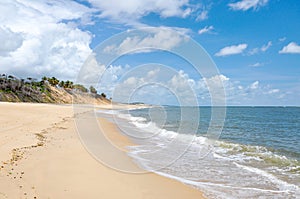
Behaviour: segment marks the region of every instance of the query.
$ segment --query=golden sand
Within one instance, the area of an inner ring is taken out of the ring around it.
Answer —
[[[199,191],[174,180],[163,177],[152,173],[144,174],[130,174],[117,171],[107,167],[99,162],[89,154],[81,142],[76,131],[76,126],[74,120],[72,106],[60,105],[9,103],[0,103],[0,198],[55,198],[73,199],[76,198],[128,198],[132,199],[149,198],[157,199],[162,198],[203,198],[202,193]],[[132,164],[131,160],[126,154],[126,146],[134,144],[128,138],[120,134],[114,124],[100,117],[99,121],[105,134],[123,152],[114,158],[122,160],[122,164]]]

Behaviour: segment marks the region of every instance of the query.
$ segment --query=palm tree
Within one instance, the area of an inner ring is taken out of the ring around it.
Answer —
[[[64,88],[68,88],[73,89],[73,82],[68,80],[65,82],[65,84]]]
[[[48,82],[49,82],[51,86],[57,86],[58,85],[60,81],[54,77],[50,78],[48,78]]]

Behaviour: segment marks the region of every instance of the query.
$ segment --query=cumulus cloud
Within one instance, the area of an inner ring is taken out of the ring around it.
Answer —
[[[138,20],[144,16],[148,15],[150,13],[155,13],[165,18],[168,17],[180,17],[184,18],[190,15],[193,9],[190,7],[189,0],[142,0],[144,1],[138,0],[130,0],[124,1],[116,0],[106,1],[92,0],[88,0],[92,5],[100,11],[99,18],[106,18],[113,21],[132,25],[133,24],[139,24]]]
[[[92,53],[87,59],[81,69],[75,82],[84,85],[88,88],[91,84],[92,85],[98,90],[105,93],[109,96],[112,96],[113,91],[123,75],[130,70],[130,66],[128,65],[123,66],[119,65],[112,65],[106,66],[97,60],[96,55],[95,53]],[[120,90],[123,92],[124,90],[124,92],[128,91],[128,85],[125,85],[125,88]],[[151,76],[156,76],[154,75],[156,74],[152,73],[148,75]],[[132,83],[130,79],[127,83]]]
[[[140,95],[144,95],[138,97],[142,97],[142,101],[147,103],[151,103],[149,100],[149,95],[154,96],[155,90],[158,91],[160,90],[156,88],[152,85],[157,81],[152,80],[156,78],[151,74],[156,74],[158,70],[151,68],[149,68],[149,70],[138,73],[136,75],[132,75],[129,70],[128,72],[130,73],[126,73],[120,76],[118,80],[113,83],[115,83],[112,90],[109,91],[114,100],[120,102],[127,103],[131,102],[132,98],[135,98],[132,96]],[[156,97],[150,98],[154,100],[154,98]],[[142,90],[144,92],[139,92]]]
[[[123,73],[120,74],[115,82],[112,90],[103,90],[113,97],[113,99],[119,102],[126,102],[141,101],[147,103],[164,104],[168,104],[173,103],[178,100],[180,101],[182,105],[197,105],[197,96],[193,88],[195,85],[195,80],[191,79],[188,75],[181,70],[177,71],[171,68],[159,65],[153,64],[155,65],[145,65],[138,67],[124,69],[122,66]]]
[[[97,62],[95,53],[92,53],[86,60],[83,66],[79,72],[76,81],[76,83],[79,83],[85,85],[93,85],[97,84],[99,80],[102,76],[104,73],[106,69],[105,65],[102,64]]]
[[[240,54],[246,49],[248,45],[246,44],[238,44],[240,45],[236,45],[228,46],[223,48],[218,52],[214,55],[217,56],[227,56],[229,55]]]
[[[266,5],[267,5],[267,4],[269,0],[243,0],[233,3],[228,4],[229,7],[234,10],[241,10],[245,11],[253,8],[255,10]]]
[[[154,49],[157,49],[170,50],[183,42],[187,41],[188,37],[185,36],[180,34],[172,29],[168,28],[158,28],[154,30],[153,29],[145,36],[146,35],[133,36],[129,36],[122,41],[118,46],[114,44],[112,45],[106,46],[103,50],[104,53],[116,54],[120,55],[126,53],[135,53],[148,52]]]
[[[178,73],[173,75],[173,76],[167,83],[168,88],[176,94],[177,98],[180,99],[181,105],[198,105],[197,102],[197,96],[195,87],[194,87],[196,83],[194,79],[189,78],[188,73],[187,75],[184,71],[180,70]]]
[[[210,31],[214,30],[214,28],[211,24],[211,26],[206,26],[198,31],[198,34],[202,34],[212,32]]]
[[[13,32],[8,28],[1,28],[0,26],[0,44],[1,42],[0,49],[0,56],[4,56],[11,52],[12,52],[21,47],[24,37],[23,39],[22,33],[17,33]]]
[[[262,85],[259,81],[255,81],[249,84],[241,84],[241,82],[233,80],[226,76],[222,74],[207,78],[202,78],[195,82],[195,84],[192,84],[192,87],[198,95],[200,103],[209,104],[211,99],[211,93],[220,98],[225,96],[219,94],[222,92],[220,89],[224,89],[225,91],[226,103],[230,105],[247,105],[256,104],[258,105],[264,103],[269,104],[271,97],[273,101],[279,100],[283,93],[279,89],[273,88],[269,85]]]
[[[55,0],[50,3],[47,1],[33,1],[25,0],[21,2],[16,0],[7,1],[5,0],[0,3],[0,33],[1,46],[0,49],[0,68],[2,72],[11,73],[17,76],[31,76],[38,77],[42,75],[54,75],[61,78],[68,78],[73,79],[76,75],[84,61],[91,52],[89,45],[92,38],[91,34],[78,28],[81,23],[83,18],[87,22],[90,14],[95,11],[74,1],[59,1]]]
[[[279,51],[280,54],[300,54],[300,47],[297,43],[293,42],[290,43],[286,46],[283,47],[282,50]]]
[[[162,104],[176,104],[178,99],[181,101],[182,105],[195,105],[199,104],[204,105],[212,105],[212,95],[216,98],[213,100],[217,103],[222,103],[225,97],[226,103],[230,105],[261,105],[262,103],[267,104],[272,101],[274,102],[284,98],[285,93],[282,91],[269,85],[262,84],[258,81],[255,81],[248,84],[243,84],[222,74],[217,75],[205,78],[195,79],[190,77],[189,74],[182,70],[169,69],[162,66],[144,66],[142,68],[133,68],[127,65],[128,66],[111,66],[107,68],[97,89],[105,92],[108,96],[112,96],[116,101],[123,102],[128,102],[139,101],[147,103]],[[225,96],[221,93],[225,92]],[[195,101],[196,98],[198,102]]]

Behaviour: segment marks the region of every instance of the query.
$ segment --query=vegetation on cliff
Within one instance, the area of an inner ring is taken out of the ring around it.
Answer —
[[[75,84],[71,81],[61,81],[54,77],[44,77],[40,80],[35,79],[33,78],[19,79],[11,75],[2,74],[0,77],[0,101],[17,102],[27,102],[50,103],[110,103],[110,100],[106,100],[106,96],[103,92],[101,95],[97,95],[97,91],[92,85],[89,90],[84,86],[79,84]]]

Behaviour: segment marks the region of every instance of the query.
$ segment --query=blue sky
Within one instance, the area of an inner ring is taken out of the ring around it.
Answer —
[[[124,1],[118,0],[106,1],[102,0],[76,1],[29,1],[5,0],[0,3],[0,40],[3,45],[0,48],[0,72],[13,74],[19,77],[29,76],[38,77],[45,75],[58,77],[62,79],[70,79],[75,81],[81,67],[96,46],[113,35],[132,29],[144,27],[162,27],[178,31],[182,34],[188,36],[197,42],[205,49],[217,66],[220,72],[220,78],[224,84],[228,105],[300,105],[300,5],[298,0],[231,0],[227,1],[195,0],[132,0]],[[145,52],[124,56],[115,61],[107,72],[107,85],[97,85],[98,90],[112,96],[115,84],[122,84],[121,80],[126,72],[140,64],[155,63],[167,65],[175,69],[184,82],[196,92],[200,104],[209,104],[209,93],[203,92],[205,79],[197,74],[193,68],[186,62],[177,57],[164,52]],[[143,101],[147,103],[174,104],[176,100],[164,89],[153,88],[149,86],[144,91],[134,95],[133,101]],[[153,101],[154,94],[164,100]],[[160,40],[172,43],[175,39],[169,38],[169,40]],[[162,33],[157,36],[167,35]],[[158,68],[153,67],[153,72]]]

